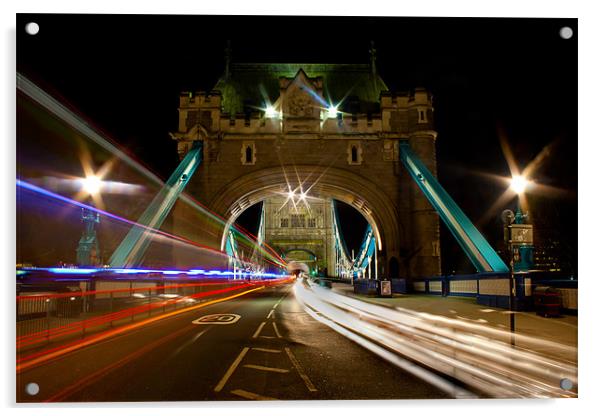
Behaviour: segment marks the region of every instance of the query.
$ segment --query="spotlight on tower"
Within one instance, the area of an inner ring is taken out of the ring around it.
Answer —
[[[337,106],[332,105],[328,107],[327,114],[330,119],[331,118],[336,118],[338,113],[338,109]]]
[[[273,118],[277,117],[278,114],[276,110],[272,105],[268,105],[265,110],[265,117],[268,118]]]

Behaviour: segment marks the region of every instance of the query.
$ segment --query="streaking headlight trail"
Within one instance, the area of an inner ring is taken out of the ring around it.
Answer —
[[[345,336],[401,368],[440,388],[455,398],[475,397],[475,395],[443,378],[440,374],[449,376],[483,395],[499,398],[532,398],[577,397],[577,363],[560,359],[552,354],[559,353],[576,357],[576,348],[530,336],[519,334],[514,335],[521,347],[513,347],[507,341],[509,332],[469,322],[400,308],[394,309],[365,302],[361,300],[341,295],[310,282],[298,281],[294,287],[294,293],[310,315]],[[564,378],[570,380],[574,386],[569,390],[561,389],[561,382]],[[545,355],[535,351],[543,348],[550,353]]]

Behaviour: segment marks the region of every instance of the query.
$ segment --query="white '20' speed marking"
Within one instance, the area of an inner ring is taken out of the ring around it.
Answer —
[[[209,315],[205,315],[191,322],[197,325],[204,325],[208,324],[219,325],[233,324],[239,320],[241,316],[236,314],[213,314]]]

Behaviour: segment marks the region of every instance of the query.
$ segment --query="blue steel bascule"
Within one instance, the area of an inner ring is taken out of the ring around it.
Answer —
[[[401,161],[422,192],[437,212],[478,272],[508,273],[509,269],[497,253],[485,239],[447,192],[443,188],[413,151],[407,141],[400,141],[399,145]],[[350,259],[347,250],[340,240],[340,229],[334,230],[337,237],[337,258],[344,259],[336,263],[341,265],[341,275],[357,277],[371,277],[371,263],[374,255],[376,243],[372,227],[368,224],[358,256],[354,259]],[[336,228],[341,227],[338,220],[333,223]],[[378,268],[374,267],[376,273]]]

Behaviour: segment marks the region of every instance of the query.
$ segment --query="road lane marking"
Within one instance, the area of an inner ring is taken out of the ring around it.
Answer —
[[[238,366],[242,360],[249,350],[249,347],[244,347],[241,352],[228,369],[218,384],[214,389],[215,392],[220,392],[223,388]]]
[[[272,308],[268,314],[266,319],[271,319],[269,318],[274,316],[274,314],[275,310],[273,309]]]
[[[273,336],[266,336],[262,335],[262,336],[259,337],[261,338],[270,339],[274,339],[277,337]]]
[[[224,325],[236,323],[241,317],[241,316],[237,314],[233,314],[227,313],[229,314],[212,314],[203,316],[193,321],[192,320],[192,324],[201,325]]]
[[[310,392],[316,392],[318,391],[302,368],[299,362],[288,347],[284,347],[286,352],[293,365],[304,382],[306,386]]]
[[[283,338],[282,337],[278,329],[275,321],[272,322],[273,326],[273,327],[277,337],[279,338]]]
[[[272,367],[268,367],[259,365],[249,364],[245,364],[247,365],[243,365],[243,367],[264,371],[280,373],[286,373],[290,372],[290,370]]]
[[[276,309],[285,297],[288,295],[288,290],[276,303],[272,309]]]
[[[169,317],[181,314],[236,298],[265,288],[265,286],[261,286],[230,296],[214,300],[198,305],[193,306],[154,317],[132,324],[102,333],[83,340],[56,351],[49,352],[48,354],[37,357],[16,366],[16,373],[18,374],[25,370],[43,363],[50,360],[101,341],[129,331]]]
[[[279,400],[277,399],[272,397],[264,396],[254,393],[239,389],[231,391],[232,394],[248,399],[255,400]]]
[[[207,327],[198,333],[193,337],[185,343],[179,347],[176,351],[171,354],[168,359],[174,358],[176,356],[183,350],[194,343],[203,335],[211,329],[211,327]]]
[[[252,338],[257,338],[259,334],[263,328],[265,326],[266,322],[262,322],[257,329],[253,335]]]
[[[282,351],[280,350],[264,348],[257,347],[253,347],[252,350],[261,351],[261,352],[276,353],[281,353]]]

